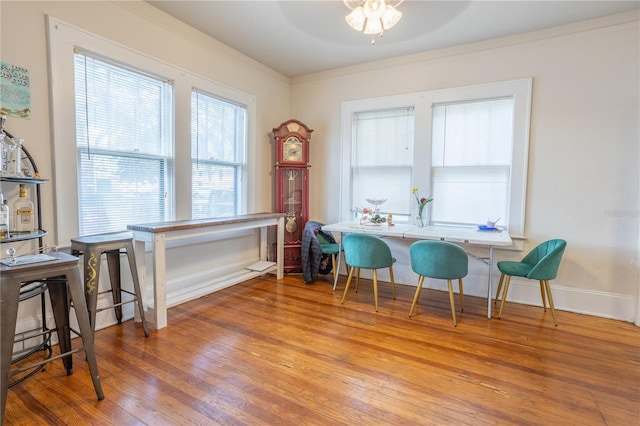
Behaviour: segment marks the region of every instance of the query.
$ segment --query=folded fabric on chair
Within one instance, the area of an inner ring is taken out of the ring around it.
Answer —
[[[322,232],[320,228],[325,224],[313,221],[308,221],[305,225],[302,237],[302,245],[301,250],[302,259],[303,279],[305,283],[310,284],[315,282],[319,273],[325,275],[332,272],[331,255],[323,253],[322,249],[317,237],[318,233],[322,233],[323,240],[327,240],[336,245],[335,239],[330,234]]]

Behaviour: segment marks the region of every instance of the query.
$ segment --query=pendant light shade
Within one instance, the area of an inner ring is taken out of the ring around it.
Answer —
[[[393,2],[397,7],[403,0],[391,0],[387,1],[383,0],[364,0],[361,4],[354,8],[345,18],[348,25],[357,31],[361,31],[365,34],[374,36],[379,33],[382,38],[384,30],[388,30],[397,24],[402,16],[402,13],[397,10],[393,5],[389,4]],[[345,4],[350,7],[350,0],[344,0]],[[372,44],[376,43],[372,37]]]

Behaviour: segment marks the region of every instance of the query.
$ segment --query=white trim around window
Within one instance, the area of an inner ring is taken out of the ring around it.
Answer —
[[[392,109],[406,107],[415,109],[414,153],[412,187],[431,188],[431,158],[432,106],[437,104],[506,97],[512,97],[514,101],[514,133],[509,196],[509,216],[506,220],[509,233],[514,238],[525,238],[525,222],[528,154],[531,110],[532,86],[532,78],[521,79],[470,86],[413,93],[408,94],[343,102],[342,107],[342,136],[340,206],[341,220],[347,220],[353,217],[351,185],[351,162],[353,134],[353,118],[356,112]],[[400,196],[410,196],[411,188],[407,188],[407,193]]]
[[[256,133],[255,125],[256,113],[256,101],[254,96],[212,81],[170,64],[165,63],[47,15],[52,111],[52,124],[55,204],[56,214],[55,244],[64,247],[70,245],[70,239],[78,236],[78,209],[76,137],[74,94],[74,52],[77,48],[95,53],[140,70],[144,70],[172,81],[174,85],[173,126],[173,174],[168,196],[171,200],[171,219],[191,219],[191,115],[190,111],[191,93],[194,88],[231,100],[247,107],[248,117],[246,156],[248,160],[247,175],[244,183],[247,211],[254,211],[254,172]]]

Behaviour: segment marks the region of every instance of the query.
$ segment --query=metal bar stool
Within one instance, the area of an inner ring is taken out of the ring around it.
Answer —
[[[37,263],[11,266],[0,265],[0,423],[4,417],[10,377],[39,365],[43,365],[57,359],[62,358],[68,375],[72,374],[71,363],[71,355],[84,350],[98,400],[105,399],[98,372],[94,346],[94,335],[91,327],[78,266],[78,258],[59,252],[54,255],[55,259]],[[21,284],[25,282],[47,280],[59,341],[60,355],[51,357],[29,366],[11,370],[11,363],[16,326]],[[69,295],[75,310],[83,346],[75,350],[71,348],[69,318],[69,301],[67,295]],[[63,275],[67,279],[60,279]]]
[[[96,313],[107,309],[114,308],[118,324],[122,323],[122,305],[137,302],[137,309],[142,323],[145,336],[149,336],[147,324],[145,319],[139,280],[133,246],[133,239],[130,232],[119,232],[77,237],[71,240],[71,253],[76,256],[83,255],[85,284],[85,294],[91,325],[95,331]],[[133,281],[134,293],[121,288],[120,257],[121,249],[126,252]],[[110,290],[99,292],[99,285],[100,261],[102,253],[106,254],[111,286]],[[113,305],[98,309],[97,304],[98,294],[112,292]],[[122,292],[133,296],[132,300],[122,301]]]

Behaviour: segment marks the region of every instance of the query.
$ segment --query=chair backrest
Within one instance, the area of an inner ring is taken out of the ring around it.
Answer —
[[[540,244],[529,253],[522,262],[529,264],[534,266],[527,275],[527,278],[537,280],[551,280],[556,278],[562,257],[566,247],[566,241],[561,239],[552,239]]]
[[[342,242],[346,264],[352,267],[368,269],[374,269],[387,268],[392,266],[395,260],[392,256],[389,246],[380,238],[373,235],[352,233],[344,236]]]
[[[443,241],[437,241],[426,240],[413,243],[410,248],[411,267],[413,271],[422,276],[439,279],[456,279],[465,277],[468,273],[468,256],[462,248],[455,244]]]

